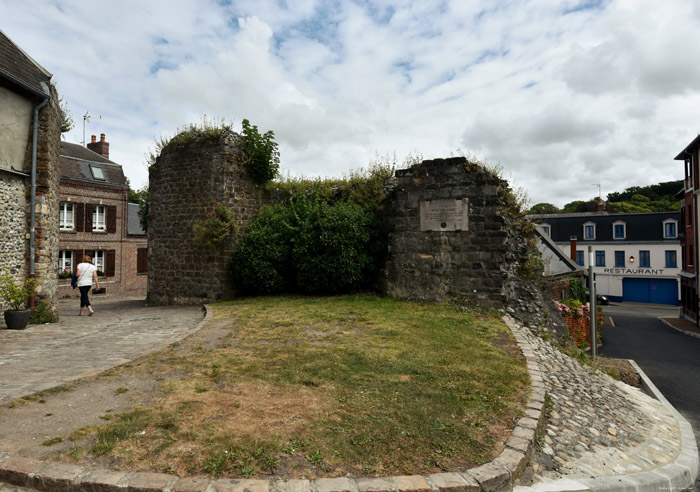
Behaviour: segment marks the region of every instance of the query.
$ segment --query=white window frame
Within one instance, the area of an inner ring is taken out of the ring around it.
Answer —
[[[587,222],[583,224],[583,240],[595,240],[596,238],[596,224],[593,222]],[[593,231],[592,237],[588,237],[586,234],[587,227],[590,227],[588,226],[592,227],[592,231]]]
[[[58,270],[59,274],[65,271],[72,272],[73,270],[73,251],[69,250],[59,250],[59,266]]]
[[[93,263],[98,271],[104,273],[105,262],[105,258],[104,251],[102,250],[95,250],[93,256]]]
[[[69,202],[60,202],[59,209],[59,230],[75,230],[75,207],[73,203]],[[66,218],[70,211],[70,221]]]
[[[544,232],[548,237],[551,237],[551,228],[550,224],[544,223],[543,222],[540,226]]]
[[[674,219],[667,219],[663,221],[663,237],[666,239],[674,239],[678,238],[678,221]],[[673,223],[675,227],[675,235],[667,235],[667,224],[670,224]]]
[[[626,223],[623,221],[617,221],[613,223],[612,228],[613,228],[612,232],[612,236],[614,240],[625,240],[626,238]],[[620,225],[624,226],[623,227],[623,233],[622,237],[617,237],[615,233],[616,226]]]
[[[93,232],[97,231],[100,232],[106,232],[106,206],[102,205],[94,205],[92,221],[93,227]]]

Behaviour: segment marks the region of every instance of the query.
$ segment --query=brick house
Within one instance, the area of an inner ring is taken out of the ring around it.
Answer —
[[[687,319],[698,322],[698,280],[697,276],[698,254],[697,248],[698,218],[698,204],[697,194],[700,189],[699,169],[700,147],[700,134],[674,158],[684,162],[684,188],[677,196],[681,202],[681,220],[680,229],[682,265],[682,270],[679,275],[681,283],[681,317]]]
[[[59,296],[78,296],[77,291],[70,287],[70,276],[85,254],[91,256],[100,276],[100,286],[105,288],[108,296],[145,296],[147,284],[147,250],[146,237],[138,222],[138,205],[128,203],[128,185],[121,166],[109,160],[109,144],[102,133],[99,142],[94,135],[86,148],[79,145],[63,142],[61,146],[60,165],[59,242],[58,268],[59,282]]]
[[[37,298],[55,301],[58,284],[54,273],[58,248],[58,225],[55,210],[58,204],[58,165],[62,115],[56,90],[51,81],[52,75],[10,40],[4,33],[0,31],[0,130],[0,222],[2,229],[0,236],[0,271],[7,270],[18,282],[33,276],[37,281]],[[0,311],[5,307],[0,299]]]

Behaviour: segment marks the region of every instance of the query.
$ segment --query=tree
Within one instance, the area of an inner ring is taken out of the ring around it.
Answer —
[[[561,211],[559,208],[552,204],[544,202],[545,203],[539,203],[532,206],[527,213],[530,214],[549,214],[560,213]]]

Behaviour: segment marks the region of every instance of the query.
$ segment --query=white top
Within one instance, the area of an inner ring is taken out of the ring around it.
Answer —
[[[90,263],[80,263],[78,266],[78,279],[77,286],[79,287],[92,285],[93,273],[97,270],[96,266]]]

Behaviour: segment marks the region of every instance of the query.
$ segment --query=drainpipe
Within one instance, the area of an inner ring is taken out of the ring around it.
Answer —
[[[49,98],[43,98],[45,99],[34,108],[33,130],[32,151],[31,186],[30,201],[31,205],[30,216],[30,265],[29,278],[36,278],[35,269],[35,228],[36,188],[37,166],[38,128],[39,111],[47,105]],[[30,309],[34,310],[35,296],[30,297]]]

